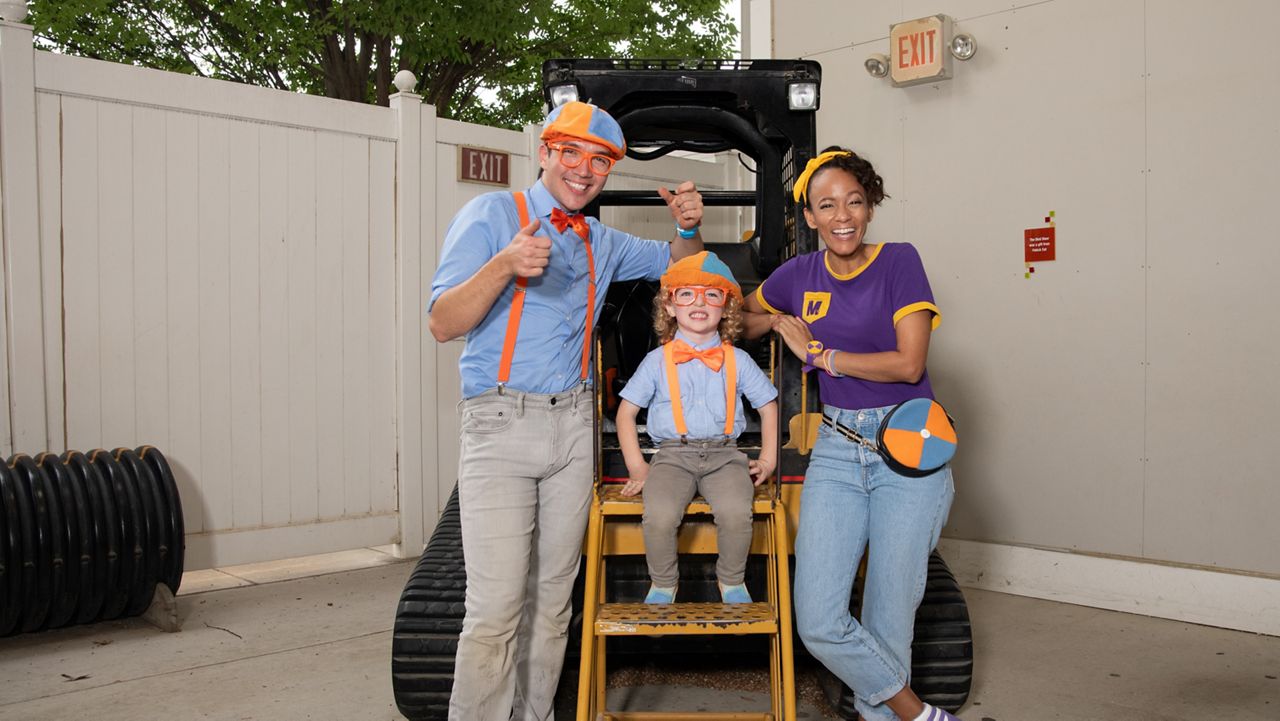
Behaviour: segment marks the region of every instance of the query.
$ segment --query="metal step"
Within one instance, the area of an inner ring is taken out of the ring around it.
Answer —
[[[598,717],[604,721],[688,721],[693,718],[702,721],[774,721],[776,717],[771,713],[739,712],[655,712],[633,711],[602,712]]]
[[[643,496],[621,496],[622,484],[610,484],[603,487],[600,497],[602,514],[606,516],[641,516],[643,512]],[[753,514],[771,514],[774,509],[774,499],[770,483],[765,483],[755,489],[753,504]],[[710,504],[700,496],[696,496],[686,509],[686,515],[704,515],[712,513]]]
[[[604,636],[647,635],[773,634],[778,628],[777,614],[772,604],[761,602],[736,604],[712,603],[686,603],[664,604],[626,603],[602,604],[595,620],[595,634]]]

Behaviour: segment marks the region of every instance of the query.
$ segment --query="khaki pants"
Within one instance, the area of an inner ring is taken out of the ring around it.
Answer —
[[[553,396],[490,391],[462,402],[459,494],[467,583],[463,628],[459,641],[449,713],[450,721],[546,721],[552,717],[554,697],[563,661],[571,612],[570,597],[579,566],[592,483],[592,403],[590,390],[577,390]]]
[[[675,586],[678,580],[677,532],[688,504],[698,493],[710,503],[717,530],[718,557],[716,571],[719,582],[725,585],[742,584],[752,537],[754,487],[749,476],[747,456],[733,445],[733,440],[711,441],[664,441],[654,457],[644,488],[643,536],[651,581],[657,586],[667,588]]]

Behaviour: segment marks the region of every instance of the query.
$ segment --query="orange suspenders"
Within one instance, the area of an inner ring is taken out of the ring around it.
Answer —
[[[525,300],[528,281],[526,277],[517,277],[497,378],[499,391],[504,389],[509,379],[519,326]],[[586,317],[580,379],[585,383],[588,377],[590,363],[591,341],[596,290],[593,255],[589,238],[583,238],[588,264],[588,294],[586,308]],[[519,191],[512,194],[516,204],[521,229],[529,223],[529,216],[527,204],[524,194]]]
[[[683,441],[688,432],[684,417],[677,368],[674,359],[672,343],[668,342],[663,349],[669,395],[671,401],[673,418],[676,430]],[[727,341],[723,343],[726,399],[726,419],[724,436],[732,436],[735,418],[737,394],[736,387],[736,359],[733,345]]]

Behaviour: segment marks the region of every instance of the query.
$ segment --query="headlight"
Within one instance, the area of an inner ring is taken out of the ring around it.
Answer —
[[[788,86],[788,99],[790,109],[794,111],[809,111],[817,109],[819,100],[817,83],[812,81],[791,82]]]
[[[571,83],[553,86],[550,89],[550,95],[552,108],[558,107],[566,103],[578,100],[579,96],[578,89],[576,84]]]

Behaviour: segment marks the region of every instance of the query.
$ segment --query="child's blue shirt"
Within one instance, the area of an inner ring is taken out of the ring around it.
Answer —
[[[726,421],[725,380],[726,363],[719,371],[712,371],[704,363],[695,360],[679,364],[677,370],[686,425],[689,439],[706,439],[722,437]],[[662,346],[647,354],[619,395],[639,407],[648,407],[647,433],[655,443],[679,439],[672,414]],[[759,408],[777,398],[777,390],[746,351],[734,347],[738,394],[745,397],[754,408]],[[745,430],[746,420],[742,404],[735,402],[735,419],[732,436],[736,438]],[[693,344],[678,330],[675,336],[697,349],[711,348],[721,344],[719,335],[703,344]]]

